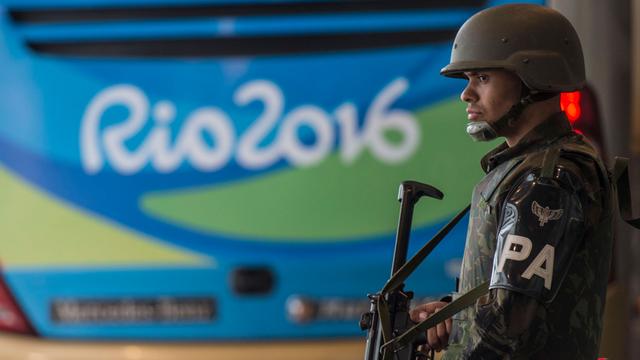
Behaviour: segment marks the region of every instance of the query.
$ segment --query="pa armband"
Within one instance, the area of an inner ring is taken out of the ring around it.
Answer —
[[[572,257],[583,237],[583,210],[578,198],[572,191],[561,187],[552,179],[540,178],[530,173],[508,196],[504,205],[497,237],[497,245],[493,265],[490,288],[502,288],[518,292],[535,298],[543,302],[548,302],[553,299],[571,263]]]

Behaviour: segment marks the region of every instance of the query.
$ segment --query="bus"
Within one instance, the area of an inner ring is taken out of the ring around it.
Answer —
[[[483,176],[478,159],[496,143],[474,144],[465,133],[464,104],[457,98],[464,82],[440,77],[439,70],[448,63],[452,41],[459,26],[481,8],[512,2],[493,0],[406,1],[196,0],[4,0],[0,2],[0,214],[0,357],[15,359],[173,359],[177,358],[352,359],[363,356],[364,334],[357,325],[361,314],[368,309],[367,294],[377,292],[389,276],[398,213],[397,188],[401,181],[411,179],[431,184],[445,193],[444,200],[423,200],[416,206],[409,250],[413,253],[470,200],[472,186]],[[419,303],[454,291],[467,227],[464,220],[406,283]]]

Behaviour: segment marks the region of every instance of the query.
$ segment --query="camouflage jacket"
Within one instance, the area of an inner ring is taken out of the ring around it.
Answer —
[[[474,189],[468,230],[461,272],[459,293],[464,293],[490,279],[490,291],[473,305],[454,316],[449,346],[442,359],[595,359],[598,351],[612,246],[611,193],[607,172],[593,147],[580,135],[573,132],[564,114],[559,113],[528,133],[516,146],[510,148],[504,143],[483,157],[482,165],[487,174]]]

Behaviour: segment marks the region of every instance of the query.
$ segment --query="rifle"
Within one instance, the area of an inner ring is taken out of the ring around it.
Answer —
[[[369,312],[363,314],[360,321],[360,328],[368,331],[365,352],[365,360],[405,360],[428,359],[427,355],[417,350],[418,345],[425,343],[425,330],[450,317],[453,309],[443,312],[450,304],[417,325],[411,321],[409,314],[411,300],[413,296],[413,292],[404,290],[404,281],[450,231],[469,210],[469,205],[459,213],[446,225],[421,249],[407,262],[406,260],[414,206],[424,195],[441,200],[444,196],[441,191],[432,186],[414,181],[403,181],[399,188],[398,196],[401,206],[392,263],[391,276],[380,292],[368,295],[371,303]],[[464,296],[454,302],[459,307],[465,301]],[[466,303],[472,304],[475,298],[471,302],[467,299]],[[433,351],[431,351],[430,357],[433,358]],[[442,314],[449,315],[444,318]]]

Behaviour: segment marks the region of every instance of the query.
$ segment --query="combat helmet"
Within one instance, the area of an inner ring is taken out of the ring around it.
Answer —
[[[465,78],[464,72],[493,69],[503,69],[513,72],[521,79],[525,89],[519,102],[489,130],[499,131],[495,127],[505,126],[519,116],[522,111],[530,103],[546,99],[558,93],[578,90],[585,85],[585,70],[583,54],[579,38],[571,23],[559,12],[543,6],[527,4],[509,4],[486,9],[475,14],[464,23],[456,35],[451,53],[450,63],[439,72],[444,76]],[[481,137],[475,140],[486,140]]]

